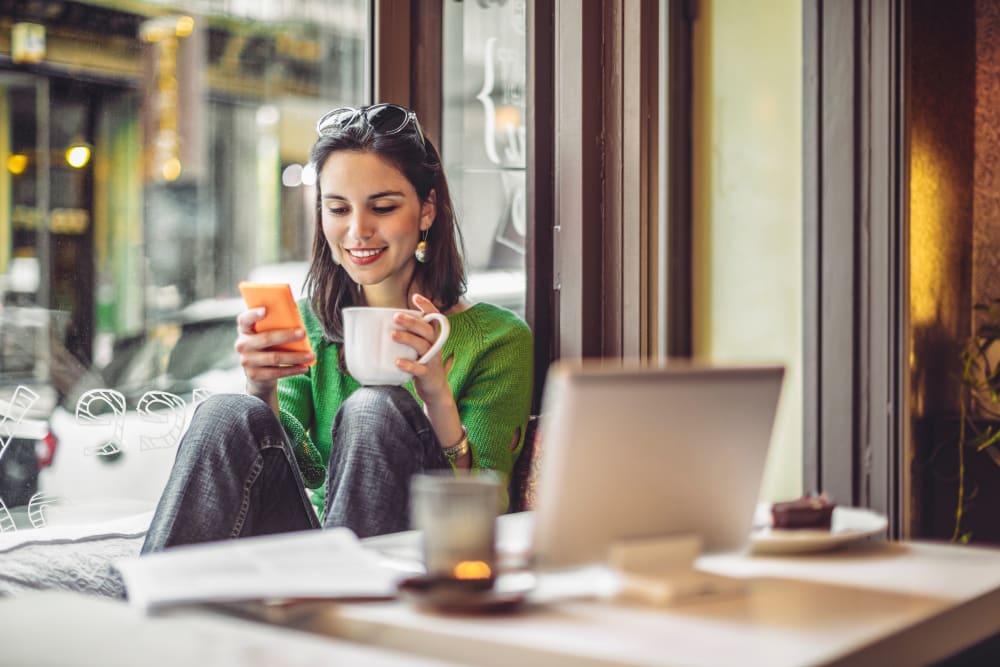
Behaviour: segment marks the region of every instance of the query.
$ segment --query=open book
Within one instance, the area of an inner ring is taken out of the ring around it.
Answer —
[[[396,569],[384,566],[378,553],[363,546],[353,532],[346,527],[239,539],[180,547],[136,558],[115,561],[115,566],[122,574],[130,603],[147,611],[171,605],[196,603],[309,598],[320,599],[388,598],[396,595],[397,583],[405,574]]]

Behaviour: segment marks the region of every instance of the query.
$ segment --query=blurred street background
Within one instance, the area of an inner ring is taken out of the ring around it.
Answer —
[[[93,2],[0,0],[0,531],[30,528],[56,506],[155,503],[192,408],[209,393],[244,389],[234,350],[237,282],[250,277],[290,283],[299,293],[314,235],[315,174],[307,160],[317,118],[331,108],[374,103],[373,5],[369,0],[197,1],[110,0]],[[442,151],[464,238],[471,301],[485,300],[525,313],[525,2],[448,2],[441,4],[441,115],[424,123]]]

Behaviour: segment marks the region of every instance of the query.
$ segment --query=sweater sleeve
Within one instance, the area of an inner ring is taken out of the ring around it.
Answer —
[[[278,389],[280,410],[279,414],[281,422],[289,436],[294,454],[305,484],[309,488],[317,488],[322,485],[325,479],[325,467],[321,455],[313,443],[309,433],[309,427],[313,422],[313,408],[311,383],[307,375],[300,375],[280,380]]]
[[[473,467],[494,469],[509,477],[514,460],[522,445],[530,411],[532,388],[533,343],[530,329],[519,319],[514,324],[498,331],[482,333],[485,349],[476,366],[473,377],[457,400],[461,419],[468,432]]]
[[[310,431],[316,422],[312,386],[313,374],[318,367],[313,366],[304,374],[281,379],[278,383],[279,419],[289,436],[295,457],[306,487],[315,489],[323,485],[326,475],[326,467],[321,454],[310,437]],[[305,302],[300,302],[299,307],[310,331],[310,338],[315,350],[317,343],[316,337],[311,329],[315,328],[314,321]]]

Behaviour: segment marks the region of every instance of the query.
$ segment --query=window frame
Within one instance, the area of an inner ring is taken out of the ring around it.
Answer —
[[[528,214],[526,318],[535,335],[534,411],[539,411],[548,364],[558,358],[606,357],[651,360],[666,350],[677,357],[690,355],[690,22],[695,14],[691,0],[668,0],[667,10],[669,69],[665,124],[660,115],[660,4],[654,0],[605,0],[581,3],[576,0],[539,0],[527,3],[528,168]],[[441,0],[374,0],[374,99],[408,105],[417,112],[433,140],[441,135]],[[658,164],[661,131],[668,135],[671,148],[666,166]],[[661,247],[667,245],[672,261],[662,268],[668,284],[661,287]],[[660,206],[668,206],[665,229],[659,214]],[[661,184],[660,169],[667,169],[667,186]]]
[[[908,438],[906,378],[908,341],[904,296],[907,292],[905,264],[906,230],[904,138],[906,82],[901,66],[905,50],[905,4],[899,0],[863,0],[835,3],[808,0],[803,7],[804,80],[803,85],[803,283],[803,489],[829,492],[839,503],[869,507],[888,515],[891,537],[906,536],[908,481],[905,445]]]

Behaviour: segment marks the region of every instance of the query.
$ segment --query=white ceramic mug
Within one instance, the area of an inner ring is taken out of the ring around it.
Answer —
[[[450,327],[447,317],[440,313],[424,314],[416,310],[376,307],[352,307],[343,309],[345,362],[349,373],[363,385],[402,385],[413,377],[395,366],[396,359],[402,358],[424,364],[441,350],[450,333]],[[440,329],[437,338],[429,350],[419,360],[415,350],[410,346],[394,341],[390,331],[402,329],[393,320],[394,314],[404,312],[431,322],[438,321]]]

